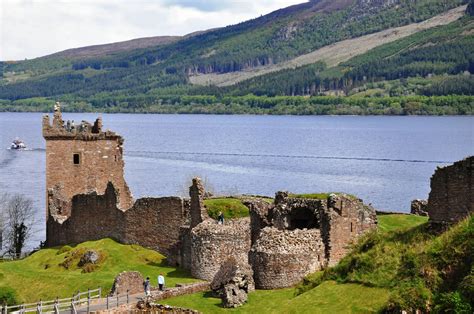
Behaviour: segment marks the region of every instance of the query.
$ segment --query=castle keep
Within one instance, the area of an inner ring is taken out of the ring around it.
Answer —
[[[46,140],[47,168],[47,245],[52,246],[79,243],[109,237],[126,244],[137,244],[154,249],[166,255],[168,263],[190,270],[193,276],[200,279],[211,280],[228,259],[232,258],[251,267],[257,288],[266,289],[286,287],[296,283],[309,273],[337,263],[348,251],[350,244],[366,231],[376,227],[375,209],[352,196],[343,194],[330,194],[318,199],[295,197],[285,192],[278,192],[273,203],[251,198],[243,202],[250,210],[250,218],[234,219],[220,226],[208,216],[204,201],[205,191],[201,181],[195,177],[189,190],[190,198],[170,197],[133,199],[124,178],[123,139],[116,133],[102,130],[102,122],[100,118],[93,124],[83,121],[78,127],[70,122],[63,122],[59,105],[55,109],[52,125],[48,116],[43,118],[43,135]]]
[[[48,116],[43,116],[43,136],[46,141],[46,175],[47,199],[49,208],[55,207],[57,215],[67,216],[70,214],[71,200],[75,195],[96,192],[103,193],[109,182],[114,185],[118,198],[118,208],[125,209],[130,208],[133,202],[131,194],[124,178],[123,141],[122,136],[110,131],[102,131],[102,119],[98,118],[93,125],[83,120],[80,125],[76,126],[69,120],[66,124],[62,119],[60,105],[56,103],[52,125]]]

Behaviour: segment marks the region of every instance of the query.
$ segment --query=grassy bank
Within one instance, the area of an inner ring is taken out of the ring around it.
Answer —
[[[419,224],[413,216],[403,217],[388,215],[380,217],[380,231],[370,233],[358,242],[351,253],[342,260],[336,267],[309,276],[298,288],[298,293],[303,294],[328,281],[336,281],[342,283],[355,283],[366,286],[388,289],[390,293],[387,309],[397,312],[404,310],[414,311],[418,309],[438,313],[450,312],[457,313],[472,313],[474,298],[474,271],[473,267],[474,253],[474,217],[469,218],[441,234],[437,234],[426,224]],[[399,227],[399,225],[408,222],[418,225],[409,229]]]
[[[145,249],[136,245],[123,245],[109,239],[104,239],[99,241],[88,242],[72,247],[64,247],[44,249],[20,261],[0,263],[0,291],[9,288],[13,290],[18,302],[35,302],[41,299],[45,300],[54,299],[57,295],[61,298],[68,297],[78,290],[85,291],[89,288],[94,289],[101,286],[105,292],[109,291],[117,274],[123,271],[139,271],[145,276],[150,276],[153,285],[157,285],[156,278],[159,273],[164,273],[167,279],[167,285],[173,286],[177,283],[194,281],[187,272],[173,267],[164,266],[164,256],[152,250]],[[87,249],[97,250],[101,256],[98,267],[94,269],[77,266],[80,257],[74,252],[82,252]]]

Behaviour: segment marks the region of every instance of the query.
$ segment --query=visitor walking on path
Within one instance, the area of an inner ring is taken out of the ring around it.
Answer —
[[[224,213],[223,215],[222,211],[220,211],[218,217],[218,224],[224,224]]]
[[[159,290],[162,291],[164,290],[165,280],[165,279],[162,273],[158,276],[158,282]]]
[[[150,281],[149,277],[147,277],[143,284],[144,286],[145,295],[146,297],[150,296],[151,292],[150,294]]]

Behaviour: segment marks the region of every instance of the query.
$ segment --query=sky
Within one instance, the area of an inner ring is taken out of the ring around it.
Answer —
[[[136,38],[166,35],[182,35],[196,31],[234,24],[269,13],[280,8],[303,2],[306,0],[0,0],[0,60],[18,60],[34,58],[71,48],[128,40]]]

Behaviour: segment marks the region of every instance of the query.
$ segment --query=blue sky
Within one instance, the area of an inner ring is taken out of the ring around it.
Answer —
[[[120,41],[143,37],[166,35],[183,35],[191,32],[233,24],[259,16],[281,8],[306,1],[303,0],[144,0],[0,0],[0,60],[15,60],[38,57],[66,49]]]

